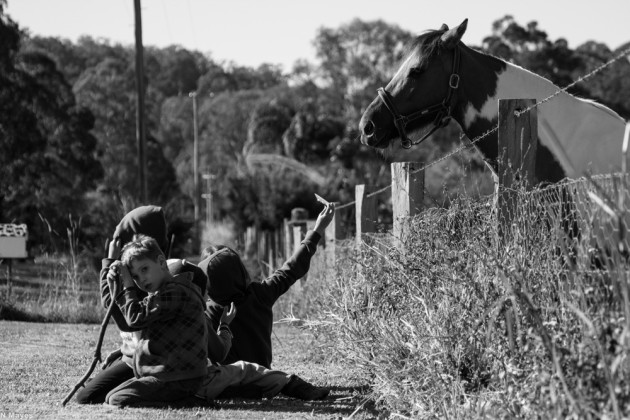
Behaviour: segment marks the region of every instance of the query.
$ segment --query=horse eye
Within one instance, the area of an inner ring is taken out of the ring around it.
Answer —
[[[422,68],[418,67],[413,67],[415,68],[411,68],[409,71],[408,77],[415,78],[419,77],[424,71]]]

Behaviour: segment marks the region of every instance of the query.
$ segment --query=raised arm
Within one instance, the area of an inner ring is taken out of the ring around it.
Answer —
[[[310,267],[310,262],[317,249],[317,245],[334,216],[335,208],[334,203],[327,203],[318,216],[313,230],[306,233],[305,238],[301,241],[300,245],[287,261],[267,279],[261,283],[252,283],[250,287],[256,288],[258,292],[259,298],[266,301],[268,304],[272,304],[294,284],[299,279],[307,273]]]
[[[109,245],[108,256],[102,260],[102,267],[100,273],[100,281],[101,303],[104,308],[108,309],[112,301],[111,291],[114,281],[120,284],[117,280],[113,278],[114,273],[110,273],[110,266],[116,261],[120,254],[120,239],[116,239],[111,241]],[[128,332],[138,330],[137,328],[133,328],[128,325],[123,314],[118,306],[115,306],[112,311],[112,317],[120,330]],[[122,286],[117,286],[117,293],[122,292]]]

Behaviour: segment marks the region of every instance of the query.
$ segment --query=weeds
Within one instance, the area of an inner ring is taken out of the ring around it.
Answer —
[[[557,220],[549,222],[530,207],[545,207],[539,199],[524,195],[507,241],[501,244],[489,203],[458,199],[448,209],[430,210],[412,220],[407,240],[400,248],[389,245],[388,237],[366,238],[360,246],[338,246],[336,276],[325,276],[322,287],[309,289],[306,326],[318,334],[326,352],[340,358],[372,384],[373,398],[382,409],[401,416],[417,418],[621,418],[630,414],[630,372],[627,357],[630,341],[627,266],[617,247],[606,249],[605,269],[594,269],[592,232],[582,226],[581,235],[570,236]]]
[[[0,319],[6,319],[22,321],[83,323],[100,323],[105,312],[100,303],[100,297],[98,289],[98,274],[90,264],[90,258],[80,252],[80,220],[75,220],[69,215],[69,225],[67,229],[68,253],[43,253],[32,260],[22,263],[22,275],[30,279],[20,287],[7,287],[3,294],[4,298],[0,303]]]

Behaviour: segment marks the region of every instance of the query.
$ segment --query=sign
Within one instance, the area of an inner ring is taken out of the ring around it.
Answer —
[[[9,258],[27,258],[28,254],[26,248],[26,243],[28,236],[27,224],[0,224],[0,259]]]

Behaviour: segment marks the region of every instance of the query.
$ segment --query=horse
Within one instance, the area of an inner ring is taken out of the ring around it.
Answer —
[[[542,100],[561,90],[550,81],[521,67],[468,47],[461,40],[469,23],[466,18],[460,25],[449,29],[445,23],[439,30],[427,31],[417,37],[396,73],[385,88],[378,89],[378,94],[365,110],[359,123],[361,143],[381,150],[390,161],[404,160],[409,147],[422,141],[438,129],[445,126],[452,119],[458,124],[469,139],[476,139],[491,131],[474,144],[495,176],[497,172],[498,147],[496,130],[491,130],[498,122],[498,99],[529,98]],[[537,154],[534,177],[537,183],[554,183],[566,178],[575,178],[585,174],[602,174],[620,171],[621,164],[620,156],[625,126],[625,122],[616,112],[596,102],[575,97],[565,92],[561,92],[551,99],[538,105],[538,135]],[[420,140],[412,141],[406,132],[421,132]]]
[[[537,153],[533,177],[535,184],[555,183],[567,178],[575,178],[588,173],[595,175],[620,171],[622,162],[621,155],[625,121],[615,112],[602,104],[573,96],[561,90],[550,81],[521,67],[468,47],[461,41],[469,22],[466,18],[460,25],[450,28],[444,23],[439,30],[426,31],[417,37],[396,73],[386,86],[377,90],[378,94],[365,110],[359,123],[361,143],[377,149],[390,161],[412,161],[410,148],[422,142],[453,119],[481,154],[496,182],[499,156],[496,125],[498,121],[498,99],[533,98],[540,102],[537,107],[538,131]],[[421,134],[419,139],[411,141],[407,132]]]

